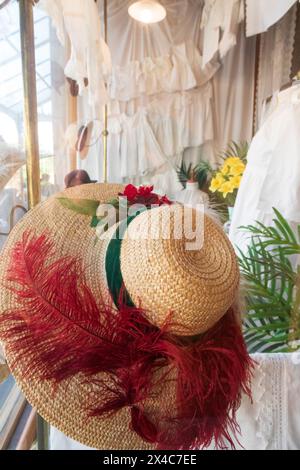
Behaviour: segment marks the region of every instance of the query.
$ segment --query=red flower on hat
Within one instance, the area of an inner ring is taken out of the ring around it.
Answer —
[[[159,203],[159,205],[171,205],[172,203],[165,194],[164,196],[160,198]]]
[[[133,185],[132,184],[128,184],[125,188],[124,193],[121,193],[120,196],[128,197],[127,198],[129,202],[134,202],[138,194],[138,189]]]
[[[140,186],[138,189],[138,195],[141,196],[146,197],[151,195],[152,197],[153,193],[152,195],[154,187],[153,185],[151,186]]]
[[[171,205],[172,203],[167,197],[166,195],[162,197],[153,192],[154,186],[141,186],[137,188],[131,184],[128,184],[125,188],[123,193],[119,193],[119,196],[126,197],[130,205],[137,204],[142,204],[148,207],[159,205],[157,206],[166,205]]]

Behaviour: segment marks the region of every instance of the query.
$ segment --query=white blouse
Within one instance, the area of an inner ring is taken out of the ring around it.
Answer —
[[[233,244],[245,251],[249,241],[249,235],[238,228],[241,226],[248,226],[258,221],[271,226],[274,216],[273,207],[279,210],[282,214],[295,228],[300,221],[300,160],[299,156],[300,142],[300,85],[296,85],[278,95],[277,104],[252,141],[248,155],[248,163],[241,184],[234,209],[230,232],[230,238]]]

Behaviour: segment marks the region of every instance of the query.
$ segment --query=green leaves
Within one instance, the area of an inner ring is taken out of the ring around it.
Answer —
[[[249,145],[248,142],[237,142],[233,141],[228,144],[226,151],[221,152],[219,156],[224,160],[230,157],[239,157],[242,161],[246,162],[249,149]]]
[[[99,201],[94,200],[78,199],[62,198],[58,198],[59,202],[66,208],[75,212],[78,214],[94,217],[96,216],[97,210],[99,206]]]
[[[186,183],[190,180],[198,182],[199,189],[203,189],[207,184],[212,174],[213,170],[211,166],[208,162],[202,161],[197,166],[192,166],[192,164],[186,165],[186,163],[182,161],[181,166],[177,168],[177,173],[178,179],[184,188],[186,187]]]
[[[239,251],[239,264],[246,284],[247,296],[247,315],[244,322],[244,334],[250,352],[264,351],[269,352],[289,351],[294,350],[291,343],[295,341],[300,341],[300,284],[299,275],[291,256],[300,254],[300,243],[299,235],[294,232],[288,223],[278,210],[274,209],[274,226],[270,227],[258,222],[254,225],[242,228],[251,235],[251,242],[246,253]]]

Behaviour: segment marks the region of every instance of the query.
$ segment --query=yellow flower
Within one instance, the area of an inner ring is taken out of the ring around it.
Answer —
[[[242,162],[242,160],[238,157],[229,157],[225,160],[224,165],[228,165],[230,166],[235,165]]]
[[[210,191],[215,192],[219,190],[222,185],[225,181],[222,175],[218,173],[215,178],[212,179],[210,187]]]
[[[233,193],[234,189],[235,189],[232,184],[231,181],[227,181],[221,186],[220,191],[223,194],[224,200],[229,193]]]
[[[244,163],[240,161],[241,162],[231,166],[230,171],[230,175],[233,176],[242,176],[245,170],[245,165]]]
[[[241,175],[237,175],[230,179],[230,182],[232,186],[234,189],[238,189],[240,186],[241,181],[242,177]]]
[[[230,169],[230,165],[226,164],[224,164],[220,171],[221,174],[225,176],[229,174]]]

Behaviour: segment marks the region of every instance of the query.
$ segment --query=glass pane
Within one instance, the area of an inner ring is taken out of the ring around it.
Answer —
[[[0,160],[0,250],[1,250],[11,229],[24,214],[27,208],[25,164],[23,129],[23,95],[22,68],[20,52],[20,33],[14,29],[11,33],[0,41]],[[13,424],[12,417],[20,401],[21,394],[11,375],[4,383],[0,384],[0,445],[5,438],[9,429]],[[19,25],[18,8],[17,2],[13,2],[12,7],[14,14],[15,25]]]

